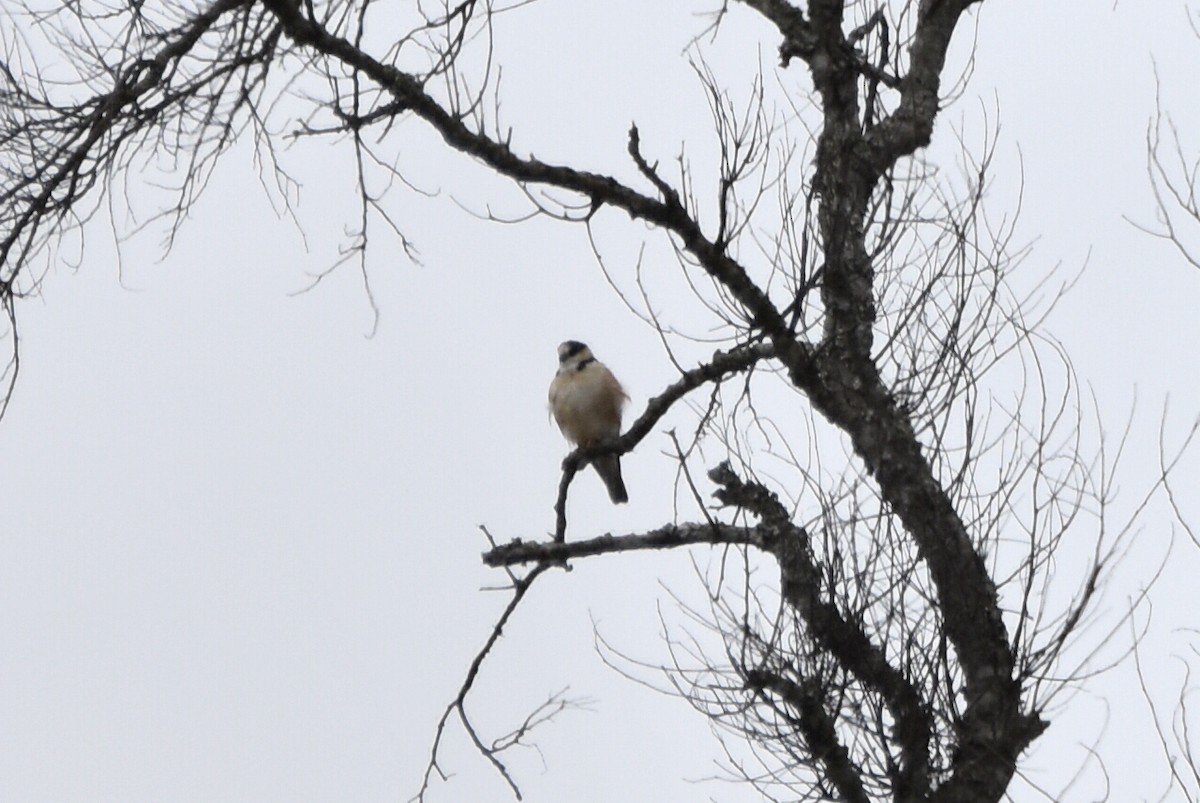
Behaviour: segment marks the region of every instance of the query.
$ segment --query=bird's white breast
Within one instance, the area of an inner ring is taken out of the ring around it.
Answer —
[[[557,423],[566,437],[576,444],[587,444],[620,434],[620,409],[625,397],[619,386],[603,366],[594,364],[581,371],[571,370],[558,374],[551,386],[550,397],[551,408]]]

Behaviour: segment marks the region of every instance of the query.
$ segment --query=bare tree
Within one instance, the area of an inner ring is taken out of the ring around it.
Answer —
[[[1045,706],[1092,655],[1063,666],[1064,649],[1092,622],[1086,617],[1130,524],[1111,521],[1112,476],[1123,441],[1105,445],[1065,354],[1038,326],[1059,291],[1043,281],[1013,280],[1026,249],[1013,242],[1014,214],[990,216],[983,204],[992,172],[995,139],[961,134],[936,162],[929,153],[935,121],[969,71],[969,61],[947,67],[948,55],[978,0],[900,0],[888,3],[758,0],[704,7],[690,54],[707,97],[719,150],[717,164],[665,167],[662,143],[644,143],[636,124],[628,133],[625,177],[529,156],[502,124],[493,31],[531,3],[469,0],[392,9],[358,0],[215,0],[197,11],[187,4],[111,5],[82,1],[39,9],[32,2],[5,24],[0,137],[0,290],[16,351],[15,299],[36,289],[40,266],[131,183],[151,172],[167,198],[149,219],[165,222],[169,242],[223,152],[243,138],[254,142],[269,183],[288,199],[292,180],[277,162],[277,149],[291,138],[326,136],[346,141],[357,159],[360,204],[344,255],[361,266],[371,233],[388,229],[412,248],[383,203],[394,182],[406,180],[389,155],[403,118],[418,118],[448,146],[518,184],[534,212],[589,228],[619,212],[670,254],[704,316],[711,358],[686,368],[693,344],[644,308],[679,369],[619,439],[574,451],[564,462],[552,538],[491,545],[483,561],[506,572],[514,594],[437,729],[422,798],[442,771],[438,746],[452,715],[519,796],[503,753],[571,702],[556,694],[505,737],[488,737],[468,718],[464,705],[489,652],[531,585],[548,572],[600,554],[687,548],[709,592],[707,609],[685,604],[688,622],[663,669],[674,689],[725,729],[730,768],[774,799],[996,801],[1010,788],[1022,752],[1046,729]],[[674,434],[678,476],[696,511],[638,533],[569,539],[566,501],[575,477],[592,459],[637,449],[670,411],[690,410],[689,431]],[[702,50],[734,14],[754,15],[769,24],[780,64],[748,87],[729,87]],[[1089,544],[1090,559],[1074,574],[1054,562],[1068,536]]]
[[[1200,799],[1200,750],[1194,733],[1198,723],[1195,698],[1200,689],[1195,680],[1200,650],[1195,624],[1189,619],[1173,633],[1173,647],[1167,661],[1158,661],[1136,645],[1134,666],[1145,705],[1157,735],[1157,750],[1163,766],[1161,799],[1174,798],[1192,801]],[[1136,214],[1128,218],[1140,230],[1171,245],[1193,268],[1200,268],[1197,234],[1200,230],[1200,166],[1194,132],[1179,124],[1171,109],[1171,102],[1163,100],[1161,82],[1154,116],[1146,127],[1146,171],[1154,203],[1154,222],[1148,223]],[[1179,528],[1172,544],[1173,559],[1191,571],[1200,543],[1200,533],[1190,524],[1192,497],[1170,479],[1173,462],[1163,457],[1159,465],[1167,501]],[[1200,41],[1200,8],[1185,4],[1174,11]],[[1149,621],[1155,613],[1151,604],[1143,617]],[[1156,81],[1162,81],[1156,66]],[[1164,453],[1161,436],[1160,454]],[[1188,437],[1194,437],[1195,427]]]
[[[1200,267],[1200,252],[1196,240],[1196,230],[1200,220],[1200,199],[1197,194],[1200,177],[1200,162],[1195,155],[1197,148],[1190,131],[1181,131],[1169,109],[1158,99],[1157,114],[1148,126],[1146,141],[1146,167],[1155,204],[1156,220],[1154,224],[1135,223],[1141,230],[1172,244],[1193,267]],[[1200,10],[1184,6],[1178,12],[1190,27],[1193,34],[1200,40]]]

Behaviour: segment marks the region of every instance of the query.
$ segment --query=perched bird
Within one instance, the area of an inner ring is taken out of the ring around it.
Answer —
[[[559,367],[549,389],[550,409],[560,429],[568,440],[581,447],[591,446],[603,440],[620,434],[622,408],[628,397],[621,385],[606,366],[596,360],[589,348],[582,342],[568,340],[558,346]],[[593,460],[593,465],[605,484],[612,503],[625,503],[629,499],[622,479],[619,456],[607,455]]]

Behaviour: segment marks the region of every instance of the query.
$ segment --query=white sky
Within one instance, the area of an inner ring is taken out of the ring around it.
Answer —
[[[22,375],[0,434],[0,799],[30,801],[397,801],[417,791],[435,723],[507,597],[479,590],[504,578],[480,567],[481,523],[501,540],[545,536],[565,445],[545,413],[545,392],[561,339],[587,340],[629,388],[635,411],[674,376],[655,336],[612,294],[581,229],[539,221],[510,227],[476,221],[451,200],[516,209],[514,192],[459,158],[439,156],[415,122],[396,132],[414,142],[403,164],[436,198],[397,193],[402,225],[421,247],[423,265],[413,265],[382,235],[369,263],[380,316],[377,334],[356,268],[347,266],[304,295],[308,275],[329,265],[352,209],[346,148],[328,144],[298,148],[288,163],[305,185],[299,210],[310,250],[263,198],[244,147],[228,155],[169,256],[159,262],[152,236],[126,245],[121,270],[103,226],[90,230],[80,267],[53,267],[39,296],[21,303]],[[1123,485],[1130,501],[1152,476],[1160,409],[1170,393],[1169,435],[1177,439],[1200,409],[1194,344],[1200,341],[1200,273],[1121,218],[1153,221],[1144,157],[1145,128],[1154,111],[1153,56],[1167,101],[1185,130],[1200,131],[1193,95],[1200,48],[1178,3],[1065,4],[990,1],[982,6],[974,82],[941,124],[1001,109],[1002,129],[994,203],[1002,210],[1024,166],[1023,240],[1038,240],[1025,272],[1087,270],[1050,322],[1117,431],[1138,389],[1134,439]],[[615,644],[651,661],[663,659],[656,604],[671,605],[662,587],[697,592],[683,553],[593,559],[539,583],[486,668],[472,707],[494,735],[559,688],[592,700],[592,711],[567,713],[511,765],[530,801],[755,800],[744,787],[689,783],[712,774],[719,749],[701,716],[606,669],[592,647],[592,618]],[[693,8],[648,10],[631,0],[604,4],[538,3],[500,33],[507,120],[536,155],[626,174],[625,131],[637,121],[645,148],[668,162],[686,137],[692,157],[704,158],[707,111],[681,48],[703,24]],[[1049,790],[1068,781],[1107,717],[1103,750],[1114,800],[1157,799],[1166,778],[1128,665],[1086,684],[1022,768]],[[631,504],[612,508],[594,475],[581,476],[572,498],[571,537],[645,530],[670,520],[672,471],[666,436],[654,436],[624,462]],[[1146,654],[1161,703],[1170,704],[1194,619],[1196,550],[1180,548],[1158,587]],[[776,40],[739,7],[709,54],[719,76],[774,66]],[[432,801],[508,800],[504,785],[452,727],[444,764],[459,775],[432,793]],[[1168,548],[1168,519],[1153,515],[1106,598],[1105,622],[1143,585]],[[610,263],[627,278],[645,229],[613,215],[602,227]],[[1200,459],[1191,455],[1177,477],[1180,490],[1200,485]],[[1066,799],[1095,799],[1104,781],[1093,772]],[[1016,783],[1014,800],[1039,800],[1031,786]]]

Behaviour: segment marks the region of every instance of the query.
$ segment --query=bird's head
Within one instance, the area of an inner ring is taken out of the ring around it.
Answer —
[[[595,360],[587,345],[579,341],[569,340],[558,345],[558,352],[560,367],[568,369],[587,361]]]

